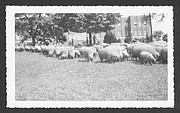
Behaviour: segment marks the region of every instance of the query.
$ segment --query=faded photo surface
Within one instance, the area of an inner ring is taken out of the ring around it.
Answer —
[[[173,7],[169,6],[140,6],[136,7],[110,6],[61,6],[55,7],[43,6],[6,6],[6,38],[7,74],[7,106],[12,108],[17,107],[43,107],[47,108],[52,107],[79,107],[109,107],[113,108],[132,107],[174,107],[174,85],[173,80],[174,76],[173,59]]]

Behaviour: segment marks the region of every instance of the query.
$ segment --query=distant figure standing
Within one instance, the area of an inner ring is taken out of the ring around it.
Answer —
[[[86,41],[87,45],[89,44],[87,35],[86,37]]]
[[[146,34],[146,38],[147,42],[150,42],[149,37],[147,32]]]
[[[70,45],[74,46],[74,41],[72,37],[72,44]]]
[[[94,34],[93,39],[94,44],[96,44],[96,40],[97,40],[96,36]]]

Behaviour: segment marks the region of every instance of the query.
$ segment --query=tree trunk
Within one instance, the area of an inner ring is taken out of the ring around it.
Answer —
[[[150,39],[151,43],[153,40],[152,37],[153,39],[152,34],[152,23],[151,18],[151,14],[149,12],[149,17],[150,29]]]
[[[89,45],[92,45],[92,35],[93,34],[89,33]]]
[[[96,38],[94,34],[93,39],[93,44],[96,44]]]
[[[72,38],[72,46],[74,46],[74,40]]]
[[[57,43],[59,42],[58,39],[57,35],[56,37],[55,35],[55,39]]]
[[[35,46],[35,36],[32,36],[32,46]]]
[[[87,46],[89,44],[88,39],[88,37],[86,37]]]
[[[60,41],[61,37],[60,35],[57,35],[57,41],[60,42],[61,40]]]

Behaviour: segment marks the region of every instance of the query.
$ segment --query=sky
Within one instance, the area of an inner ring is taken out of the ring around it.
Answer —
[[[168,26],[169,26],[168,21],[168,16],[169,15],[165,14],[165,19],[164,17],[163,22],[159,23],[156,22],[156,20],[152,20],[152,25],[153,31],[156,30],[161,30],[165,33],[168,33],[168,29],[169,31]]]

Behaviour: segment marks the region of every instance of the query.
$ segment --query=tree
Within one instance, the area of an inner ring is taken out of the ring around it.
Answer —
[[[50,38],[54,38],[58,41],[65,41],[67,40],[63,32],[67,32],[68,30],[81,33],[85,32],[89,33],[89,40],[91,45],[92,43],[92,33],[96,33],[109,31],[115,27],[113,25],[119,22],[119,19],[121,15],[117,13],[53,13],[55,14],[49,13],[44,14],[40,13],[16,13],[15,18],[15,25],[16,33],[20,34],[23,36],[27,35],[27,36],[32,38],[32,45],[35,45],[35,39],[39,40],[40,37],[44,38],[40,40],[46,41],[45,40]]]
[[[154,31],[152,35],[153,39],[154,37],[156,41],[158,41],[163,40],[161,38],[163,37],[164,33],[163,32],[159,30],[160,31]]]
[[[113,43],[117,42],[117,40],[115,36],[112,32],[113,31],[107,31],[105,35],[103,43],[104,42],[105,43],[110,43],[108,44]]]
[[[40,29],[39,29],[42,23],[41,20],[41,15],[43,14],[39,13],[16,13],[15,16],[15,31],[23,36],[23,35],[27,35],[31,37],[32,39],[32,43],[33,47],[35,45],[35,41],[36,35],[39,35],[40,33]]]
[[[167,42],[168,40],[168,34],[167,33],[163,35],[162,40]]]
[[[64,27],[68,27],[66,28],[72,31],[81,33],[84,32],[90,33],[89,34],[89,41],[91,45],[92,43],[92,33],[97,33],[111,31],[109,30],[114,29],[114,24],[118,23],[120,19],[118,19],[122,16],[118,13],[87,13],[82,13],[78,14],[72,13],[74,14],[67,14],[65,15],[66,20],[68,20]]]
[[[73,29],[72,28],[74,25],[71,20],[73,20],[70,18],[79,17],[74,13],[56,13],[52,16],[54,17],[52,19],[53,23],[57,26],[53,28],[55,28],[56,36],[59,41],[61,40],[65,42],[66,40],[67,42],[66,36],[65,38],[64,32],[68,32],[69,29]]]
[[[143,15],[143,17],[142,21],[146,21],[144,22],[149,23],[151,32],[150,36],[147,37],[150,37],[150,41],[154,40],[152,39],[153,37],[152,38],[153,34],[152,23],[152,19],[155,19],[156,21],[156,23],[164,22],[163,21],[165,17],[164,13],[159,14],[155,13],[150,14],[152,13],[147,14],[149,15]]]
[[[107,32],[115,28],[114,25],[115,24],[119,22],[120,20],[121,15],[118,13],[91,13],[89,14],[85,14],[86,19],[87,17],[86,21],[87,20],[85,23],[87,24],[85,26],[89,35],[90,44],[92,44],[92,37],[91,33],[94,33]],[[114,40],[113,38],[112,40]]]
[[[57,26],[56,23],[53,22],[54,14],[48,13],[44,14],[40,13],[16,13],[15,18],[15,29],[16,33],[23,35],[21,36],[26,36],[26,35],[32,38],[32,44],[34,47],[35,43],[35,39],[38,40],[39,40],[40,37],[42,37],[41,41],[44,41],[51,38],[55,38],[60,41],[61,40],[66,41],[66,38],[64,34],[63,36],[63,30],[62,28]]]

